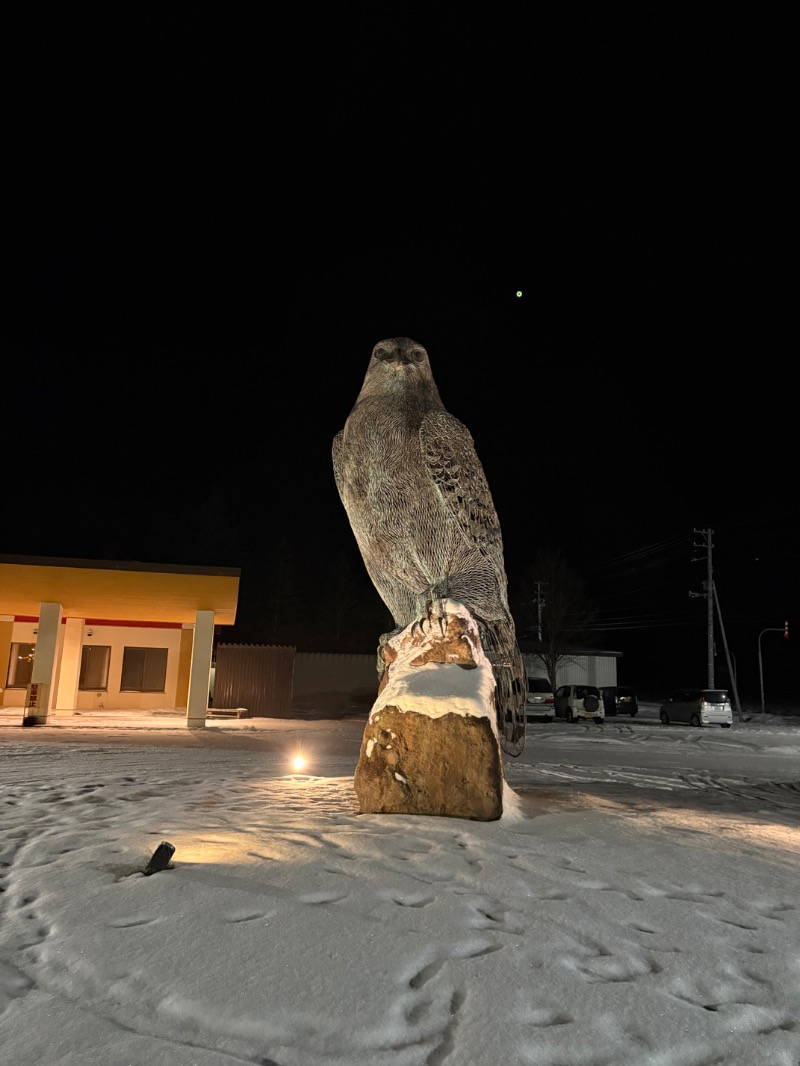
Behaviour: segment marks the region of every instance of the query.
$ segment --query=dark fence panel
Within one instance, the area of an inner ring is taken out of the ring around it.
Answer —
[[[295,658],[293,688],[293,708],[297,712],[315,711],[330,717],[351,713],[368,712],[377,697],[378,679],[375,654],[297,653]]]
[[[217,645],[213,704],[215,708],[247,708],[253,717],[291,718],[295,648],[290,646],[232,645]]]

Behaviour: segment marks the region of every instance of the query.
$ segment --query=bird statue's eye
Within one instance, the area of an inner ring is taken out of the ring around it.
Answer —
[[[377,346],[374,352],[374,359],[377,361],[381,361],[385,359],[389,356],[389,352],[387,348],[383,346]]]
[[[415,362],[420,362],[424,361],[425,353],[423,349],[419,348],[413,348],[411,354]]]

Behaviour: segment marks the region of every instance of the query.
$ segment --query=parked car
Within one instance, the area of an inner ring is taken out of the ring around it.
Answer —
[[[621,714],[627,714],[634,718],[638,711],[638,702],[635,692],[631,687],[623,686],[605,686],[600,689],[606,717],[615,716]]]
[[[605,716],[604,706],[599,689],[593,685],[575,684],[559,686],[556,690],[554,708],[556,716],[564,719],[568,722],[580,720],[593,720],[599,724],[603,723]]]
[[[697,727],[716,724],[729,729],[733,720],[732,708],[727,690],[715,689],[677,690],[660,708],[660,720],[665,725],[676,723],[687,724]]]
[[[526,716],[528,720],[532,718],[552,721],[554,716],[554,695],[551,684],[546,678],[534,678],[528,677],[528,692],[526,704]]]

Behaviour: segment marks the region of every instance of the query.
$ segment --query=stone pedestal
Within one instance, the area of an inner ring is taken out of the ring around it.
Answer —
[[[371,717],[364,734],[354,784],[362,813],[392,813],[449,816],[481,820],[496,820],[502,815],[502,765],[497,740],[487,719],[448,714],[435,718],[387,706]]]
[[[502,816],[504,779],[502,755],[495,724],[494,675],[481,647],[477,626],[465,608],[451,600],[438,604],[436,617],[411,625],[390,640],[384,648],[385,669],[377,699],[364,732],[353,784],[362,813],[415,814],[458,817],[479,820],[495,820]]]

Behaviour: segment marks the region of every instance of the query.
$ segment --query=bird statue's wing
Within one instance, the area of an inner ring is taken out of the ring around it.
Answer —
[[[491,663],[496,680],[495,705],[499,733],[504,750],[514,756],[519,755],[524,748],[525,722],[524,706],[527,694],[525,665],[516,641],[514,625],[507,605],[507,586],[500,525],[484,471],[475,449],[472,437],[465,425],[444,410],[427,414],[420,425],[420,444],[424,462],[445,506],[456,521],[466,544],[484,558],[494,576],[494,610],[491,618],[476,617],[483,647]]]
[[[343,431],[340,430],[334,437],[332,447],[332,457],[334,477],[336,486],[343,503],[344,503],[342,462],[341,453],[343,441]]]
[[[468,429],[459,419],[445,411],[435,411],[424,417],[419,431],[422,456],[445,505],[459,525],[466,540],[493,562],[504,585],[505,577],[501,529],[484,470],[475,450],[473,439]]]

